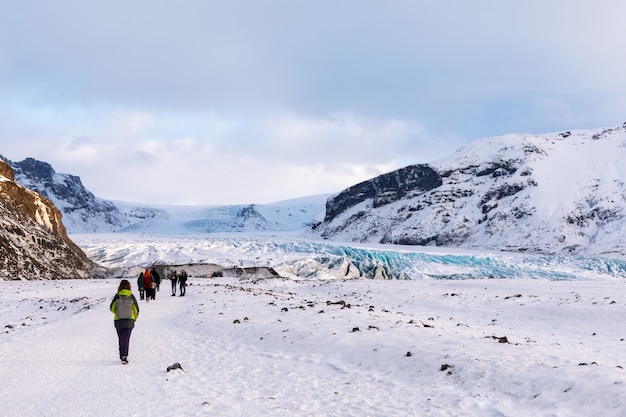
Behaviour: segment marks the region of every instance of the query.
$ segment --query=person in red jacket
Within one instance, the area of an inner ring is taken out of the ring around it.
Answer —
[[[148,303],[150,299],[155,300],[155,291],[153,287],[154,279],[151,274],[149,269],[146,268],[144,272],[144,282],[145,298]]]

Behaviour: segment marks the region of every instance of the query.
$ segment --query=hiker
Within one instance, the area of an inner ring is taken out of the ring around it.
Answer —
[[[173,270],[170,275],[170,278],[172,290],[172,296],[174,296],[176,295],[177,277],[177,271],[175,270]]]
[[[144,300],[145,293],[144,284],[144,272],[140,272],[137,281],[137,283],[140,296],[140,300]]]
[[[156,291],[159,291],[160,289],[161,278],[159,273],[156,270],[154,266],[153,266],[150,272],[156,284]]]
[[[150,299],[155,300],[155,298],[154,281],[149,269],[146,268],[143,275],[143,281],[145,293],[145,298],[148,303]]]
[[[110,306],[110,311],[114,313],[114,323],[118,336],[118,342],[120,359],[124,365],[128,363],[129,345],[130,338],[134,323],[138,316],[139,312],[139,307],[136,299],[132,293],[131,289],[131,285],[129,281],[124,279],[120,283],[116,295],[114,296]]]
[[[186,292],[186,282],[188,277],[185,269],[182,269],[181,273],[178,279],[180,284],[180,296],[185,296]]]

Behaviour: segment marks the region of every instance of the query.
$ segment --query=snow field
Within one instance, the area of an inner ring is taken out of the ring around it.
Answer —
[[[107,416],[123,407],[127,416],[198,416],[294,416],[621,416],[626,408],[624,396],[626,331],[621,324],[626,304],[626,283],[613,279],[590,281],[507,280],[419,281],[329,280],[240,280],[235,278],[191,279],[186,297],[170,297],[169,283],[164,283],[154,302],[140,301],[140,315],[131,339],[130,365],[120,365],[117,353],[117,339],[108,307],[119,280],[43,282],[0,282],[0,311],[4,332],[0,334],[0,391],[4,416]],[[184,370],[165,371],[167,367],[178,361]]]

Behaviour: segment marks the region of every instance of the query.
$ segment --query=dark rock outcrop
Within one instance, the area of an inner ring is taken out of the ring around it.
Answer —
[[[327,200],[324,222],[329,222],[348,209],[368,199],[373,199],[372,207],[376,208],[403,198],[409,194],[413,196],[423,192],[431,190],[442,185],[442,180],[439,174],[427,165],[412,165],[377,177],[371,180],[365,181],[351,187],[332,197]]]

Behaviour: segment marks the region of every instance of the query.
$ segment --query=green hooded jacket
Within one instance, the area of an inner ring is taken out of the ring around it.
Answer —
[[[114,313],[114,321],[120,320],[117,314],[117,305],[120,295],[130,296],[132,301],[132,313],[131,318],[125,320],[136,320],[139,314],[139,307],[136,299],[130,290],[122,289],[115,295],[111,303],[110,307],[110,311]]]

